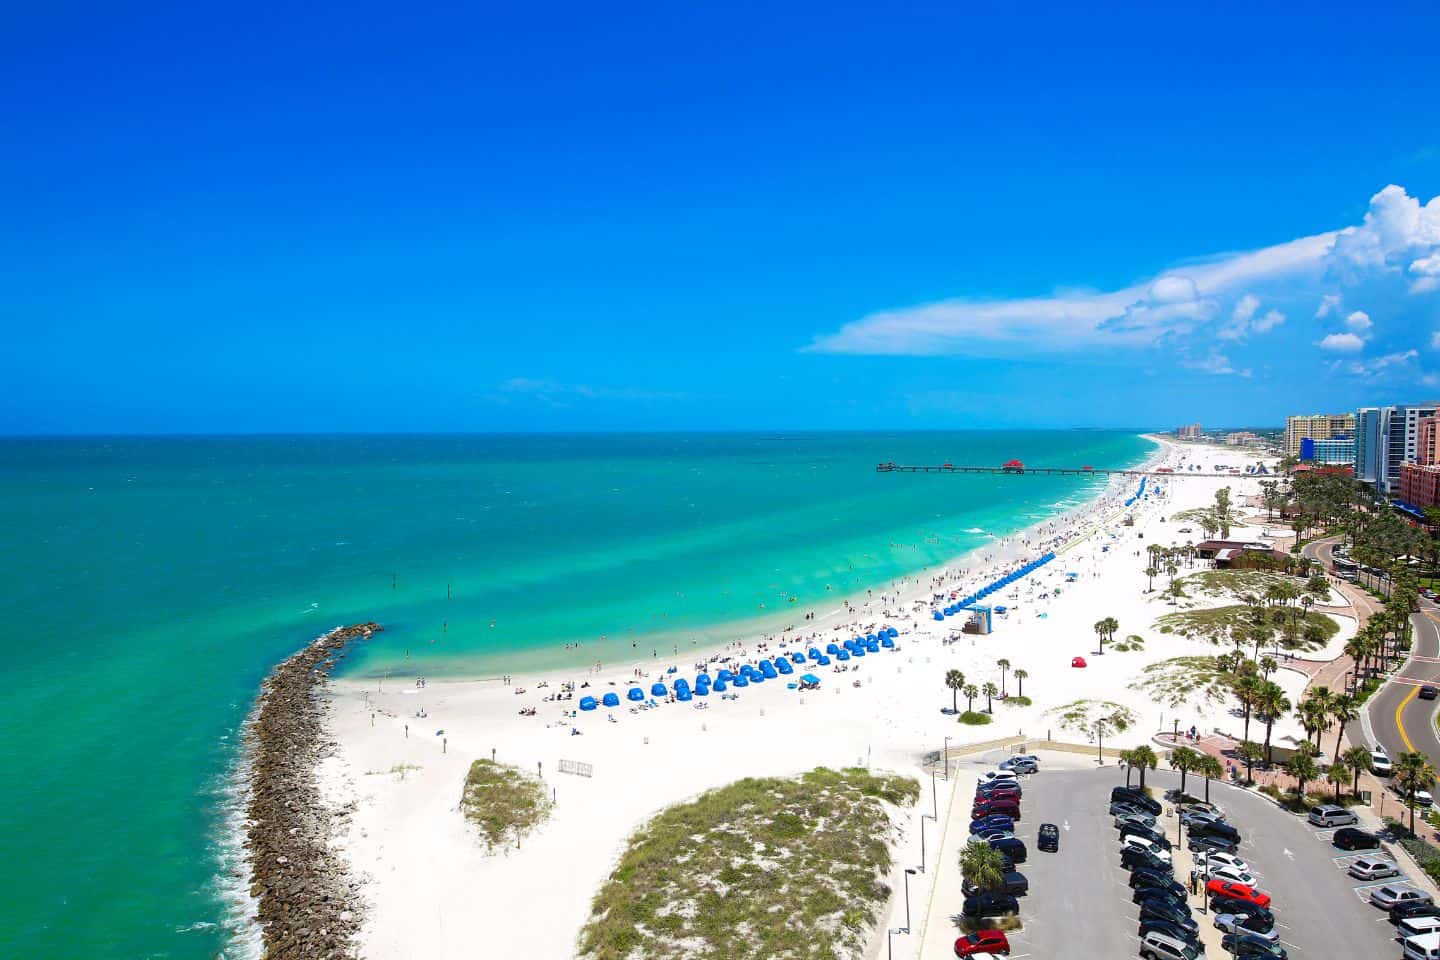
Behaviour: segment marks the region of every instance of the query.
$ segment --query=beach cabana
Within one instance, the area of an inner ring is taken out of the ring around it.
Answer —
[[[688,689],[684,689],[682,690],[677,690],[676,695],[677,702],[689,702],[692,698],[692,692]]]
[[[938,610],[932,610],[933,619],[937,621],[941,621],[944,619],[944,615]]]
[[[881,642],[881,646],[890,649],[894,649],[896,646],[895,641],[892,637],[886,636]]]
[[[866,647],[862,646],[858,646],[852,651],[852,655],[856,657],[863,657],[866,655],[867,651]]]
[[[875,642],[866,645],[865,651],[869,653],[878,653],[880,649],[880,642]],[[886,637],[885,639],[887,643],[891,641]]]
[[[645,697],[644,691],[638,687],[631,687],[627,693],[627,697],[630,701],[639,702],[644,701]]]
[[[750,682],[745,675],[740,675],[733,678],[732,685],[736,687],[745,687],[749,685]]]
[[[779,674],[789,675],[793,673],[793,667],[790,661],[785,659],[780,659],[775,662],[775,667]]]
[[[755,673],[748,677],[749,682],[755,684],[763,683],[768,677],[762,673]]]
[[[709,695],[711,691],[711,687],[708,685],[697,685],[693,692],[694,696],[704,697]]]
[[[864,639],[867,644],[873,642],[877,642],[877,637],[873,634],[867,634]]]
[[[899,633],[898,629],[892,626],[886,628],[885,632],[889,637],[893,638],[898,637]]]
[[[840,661],[848,661],[852,658],[850,652],[846,650],[840,650],[834,654],[835,658]]]
[[[773,679],[778,675],[775,665],[771,662],[767,660],[760,663],[759,670],[760,674],[767,679]]]
[[[613,692],[607,692],[603,697],[602,703],[607,707],[616,707],[620,705],[620,701],[618,695]]]
[[[816,665],[823,666],[827,666],[831,664],[830,657],[821,655],[816,661]]]
[[[825,651],[827,654],[834,655],[839,653],[841,648],[836,643],[832,642],[826,645]]]
[[[652,683],[651,690],[651,695],[657,697],[663,697],[667,695],[668,691],[666,685],[661,682]]]
[[[799,664],[803,664],[806,658],[805,655],[799,652],[790,653],[790,658],[793,663]],[[817,655],[818,651],[816,651]]]
[[[583,711],[592,711],[596,709],[598,705],[596,699],[592,696],[581,697],[579,704],[579,709]]]
[[[691,687],[689,683],[685,678],[680,678],[674,681],[673,686],[677,693],[683,690],[687,690]]]
[[[719,671],[716,678],[721,681],[729,681],[734,679],[735,673],[727,668]]]
[[[822,682],[819,677],[813,674],[805,674],[800,677],[800,680],[808,684],[818,685]]]

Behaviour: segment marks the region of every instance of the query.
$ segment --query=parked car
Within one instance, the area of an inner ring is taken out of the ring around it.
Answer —
[[[1002,873],[1001,886],[992,892],[1003,893],[1018,897],[1028,894],[1028,879],[1022,874],[1013,870],[1007,870]],[[962,896],[971,897],[983,892],[968,880],[962,879]]]
[[[1113,804],[1118,801],[1134,805],[1157,817],[1162,813],[1163,808],[1160,802],[1154,799],[1137,787],[1126,787],[1120,786],[1112,789],[1110,800]]]
[[[1440,917],[1440,907],[1431,902],[1413,902],[1398,905],[1390,909],[1389,914],[1390,923],[1397,923],[1403,920],[1424,917]]]
[[[1226,822],[1222,814],[1210,811],[1197,809],[1183,809],[1180,814],[1180,820],[1187,828],[1194,829],[1197,824],[1206,825]]]
[[[1244,932],[1273,942],[1279,940],[1279,933],[1273,929],[1273,923],[1267,923],[1261,918],[1247,915],[1230,913],[1221,913],[1214,915],[1213,925],[1224,933]]]
[[[1197,941],[1180,939],[1162,931],[1152,931],[1141,936],[1140,955],[1144,960],[1198,960],[1203,954],[1203,947]]]
[[[1210,900],[1210,911],[1215,914],[1230,914],[1245,917],[1254,922],[1246,925],[1252,929],[1267,931],[1274,928],[1274,916],[1270,910],[1248,901],[1213,897]]]
[[[1198,925],[1190,915],[1189,908],[1185,905],[1162,899],[1152,899],[1140,903],[1140,919],[1151,918],[1160,919],[1177,925],[1189,931],[1193,934],[1198,933]]]
[[[981,783],[988,783],[1006,781],[1013,783],[1018,784],[1018,776],[1013,772],[1002,767],[995,770],[987,771],[979,777]]]
[[[1109,812],[1112,817],[1119,817],[1129,815],[1138,815],[1150,817],[1155,816],[1132,799],[1126,800],[1124,799],[1110,802]]]
[[[1204,851],[1196,855],[1195,860],[1196,864],[1207,868],[1224,866],[1234,868],[1241,871],[1250,872],[1250,866],[1246,861],[1234,854],[1215,850],[1213,851]]]
[[[1012,895],[1000,893],[982,893],[970,897],[966,897],[962,905],[962,917],[975,918],[1017,913],[1019,909],[1018,900]]]
[[[1008,817],[1013,821],[1019,821],[1021,817],[1020,803],[1010,798],[976,800],[972,808],[972,820],[992,815],[1002,815]]]
[[[1130,869],[1144,868],[1172,874],[1171,861],[1159,857],[1147,849],[1134,846],[1126,846],[1121,853],[1121,866]]]
[[[1042,823],[1039,828],[1037,846],[1040,851],[1059,852],[1059,828],[1054,823]]]
[[[1127,825],[1119,830],[1119,839],[1123,842],[1130,837],[1139,837],[1157,844],[1168,851],[1173,847],[1168,837],[1155,829],[1137,825]]]
[[[1393,765],[1391,761],[1383,747],[1377,746],[1371,750],[1371,772],[1380,777],[1389,777],[1393,771]]]
[[[1220,822],[1209,822],[1207,823],[1197,823],[1190,827],[1188,832],[1191,837],[1214,837],[1222,839],[1230,843],[1238,845],[1242,841],[1238,830],[1228,823]]]
[[[1001,839],[1014,837],[1013,831],[995,828],[974,832],[970,835],[970,839],[975,840],[975,839],[982,840],[988,843],[991,839]]]
[[[1184,887],[1177,883],[1173,883],[1163,887],[1142,887],[1134,889],[1132,896],[1132,903],[1139,905],[1147,902],[1156,901],[1187,905],[1187,895]]]
[[[1398,883],[1385,885],[1371,890],[1369,899],[1372,904],[1388,911],[1392,910],[1397,906],[1418,903],[1433,903],[1433,899],[1429,894],[1415,888]]]
[[[1171,852],[1159,843],[1140,836],[1129,835],[1122,838],[1122,849],[1137,848],[1149,852],[1164,862],[1168,863],[1172,860]]]
[[[1313,825],[1324,828],[1351,825],[1359,823],[1358,818],[1355,813],[1342,806],[1331,804],[1323,804],[1311,810],[1308,815],[1308,821]]]
[[[1015,754],[1008,759],[1011,761],[1025,761],[1033,765],[1038,768],[1041,762],[1037,755],[1025,754]]]
[[[1163,890],[1182,898],[1187,894],[1184,886],[1167,874],[1145,869],[1134,870],[1130,875],[1129,885],[1135,890]]]
[[[1010,772],[1029,775],[1038,772],[1038,764],[1034,761],[1027,758],[1013,757],[1000,763],[1000,769]]]
[[[1181,812],[1193,812],[1206,813],[1223,819],[1223,811],[1215,804],[1178,794],[1176,806]]]
[[[1378,849],[1380,845],[1379,839],[1375,834],[1353,827],[1345,827],[1336,831],[1332,838],[1332,843],[1335,847],[1346,850],[1369,849]]]
[[[1187,846],[1192,853],[1200,853],[1212,851],[1235,853],[1238,848],[1238,843],[1227,840],[1223,838],[1209,835],[1191,835]]]
[[[975,954],[1010,955],[1010,946],[1005,932],[997,930],[981,930],[956,939],[954,946],[954,952],[957,957],[969,957]]]
[[[988,841],[991,848],[1007,856],[1012,862],[1017,864],[1026,862],[1028,856],[1026,847],[1022,840],[1013,837]]]
[[[1400,875],[1400,872],[1393,861],[1377,856],[1365,856],[1357,859],[1351,863],[1347,872],[1353,878],[1363,880],[1372,880],[1383,879]]]
[[[1277,942],[1271,942],[1257,938],[1249,934],[1223,934],[1221,942],[1222,950],[1236,960],[1265,960],[1269,958],[1276,960],[1288,960],[1288,952]]]
[[[1127,824],[1131,824],[1155,829],[1156,823],[1155,817],[1146,812],[1133,807],[1128,807],[1126,811],[1114,816],[1114,826],[1118,829],[1123,829]]]
[[[1230,881],[1241,885],[1254,887],[1258,884],[1256,878],[1248,871],[1229,866],[1216,865],[1212,867],[1204,868],[1200,876],[1207,880],[1217,879]]]
[[[1143,939],[1150,932],[1158,932],[1171,937],[1179,941],[1199,945],[1199,938],[1198,931],[1193,932],[1179,925],[1155,918],[1147,918],[1139,921],[1138,935]]]
[[[990,815],[971,821],[970,830],[971,834],[987,829],[1002,829],[1013,830],[1014,822],[1010,817],[1001,815]]]
[[[1249,885],[1239,884],[1232,881],[1215,879],[1206,883],[1206,893],[1213,898],[1242,900],[1254,903],[1263,907],[1269,908],[1271,901],[1271,896]]]

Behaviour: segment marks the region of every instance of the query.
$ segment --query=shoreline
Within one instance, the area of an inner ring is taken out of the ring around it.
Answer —
[[[341,814],[326,800],[319,781],[320,763],[330,741],[324,726],[325,708],[318,696],[338,659],[355,639],[367,639],[384,628],[372,622],[332,629],[278,664],[261,685],[252,722],[247,725],[241,771],[248,778],[243,847],[248,868],[249,892],[263,941],[265,958],[353,957],[360,926],[359,890],[344,862],[331,847]]]
[[[1108,500],[1118,505],[1135,478],[1113,477],[1080,502],[1020,526],[985,543],[876,584],[866,591],[824,598],[824,610],[816,600],[809,610],[798,604],[784,616],[761,616],[720,622],[687,629],[704,631],[712,635],[687,647],[675,643],[672,634],[650,634],[650,645],[659,637],[667,638],[673,650],[665,655],[655,646],[649,659],[638,648],[632,656],[592,662],[572,655],[576,652],[547,650],[540,656],[524,659],[524,652],[517,654],[516,665],[499,674],[486,671],[438,674],[402,673],[399,664],[387,670],[336,676],[335,683],[360,686],[377,681],[424,677],[427,684],[499,683],[517,675],[543,675],[550,681],[565,673],[566,679],[591,678],[621,668],[648,670],[664,662],[683,661],[690,658],[712,660],[714,656],[756,642],[773,643],[789,635],[831,629],[877,596],[905,606],[921,597],[921,580],[934,582],[959,568],[961,578],[973,572],[981,580],[985,571],[1006,569],[1048,549],[1061,553],[1093,533],[1093,527],[1105,520],[1095,512]],[[1177,445],[1152,433],[1134,434],[1154,445],[1139,460],[1117,469],[1149,469],[1164,462]],[[1086,527],[1069,537],[1044,539],[1040,534],[1069,526]],[[909,613],[895,612],[894,619],[910,619]],[[722,631],[734,638],[720,639],[714,635]]]

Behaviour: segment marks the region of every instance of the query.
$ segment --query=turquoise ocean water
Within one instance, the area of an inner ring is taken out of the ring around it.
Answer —
[[[269,666],[330,626],[373,618],[387,631],[345,664],[348,674],[492,675],[541,666],[623,661],[738,635],[746,621],[790,622],[796,613],[963,553],[1089,497],[1099,481],[1073,478],[879,475],[878,461],[1124,465],[1146,457],[1152,445],[1132,433],[1080,432],[224,438],[0,440],[0,644],[8,678],[0,709],[0,957],[213,957],[228,951],[217,851],[224,788],[236,758],[238,729]]]

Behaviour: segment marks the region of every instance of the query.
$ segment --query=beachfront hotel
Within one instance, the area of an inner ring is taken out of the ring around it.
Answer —
[[[1354,437],[1356,422],[1356,413],[1344,413],[1342,414],[1318,414],[1289,416],[1286,420],[1284,447],[1285,454],[1294,457],[1301,457],[1301,444],[1304,439],[1319,440],[1327,440]]]
[[[1435,418],[1438,403],[1430,403],[1361,408],[1355,415],[1355,447],[1354,470],[1356,478],[1371,484],[1381,493],[1398,495],[1402,468],[1407,463],[1414,464],[1420,461],[1421,425]],[[1432,432],[1429,440],[1430,450],[1434,450],[1435,442]]]

